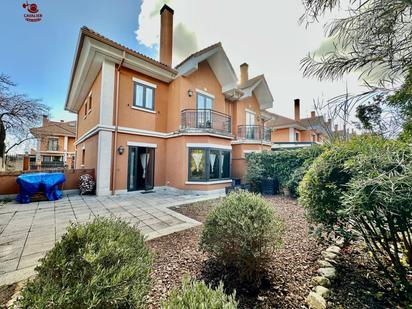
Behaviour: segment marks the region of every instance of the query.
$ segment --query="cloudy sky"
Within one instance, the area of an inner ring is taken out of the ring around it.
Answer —
[[[0,51],[0,72],[7,74],[18,84],[17,91],[26,93],[33,98],[40,98],[51,107],[51,116],[55,119],[74,119],[74,115],[63,111],[72,63],[80,27],[85,25],[114,40],[157,59],[158,55],[159,27],[159,10],[165,1],[175,10],[174,21],[174,65],[194,51],[220,41],[229,57],[236,71],[241,63],[245,62],[249,63],[250,77],[264,72],[275,100],[274,111],[290,117],[293,115],[292,103],[294,98],[302,98],[302,116],[307,115],[312,108],[313,100],[319,98],[328,98],[344,93],[346,81],[350,91],[355,92],[360,89],[355,76],[336,83],[318,81],[303,78],[300,69],[300,61],[308,52],[316,50],[322,43],[324,39],[322,24],[314,24],[306,28],[298,23],[298,19],[303,13],[303,7],[300,0],[277,1],[269,0],[262,1],[230,0],[146,0],[142,1],[134,0],[102,0],[98,1],[82,0],[36,0],[44,19],[38,23],[29,23],[24,20],[23,0],[3,0],[1,26],[2,47]]]

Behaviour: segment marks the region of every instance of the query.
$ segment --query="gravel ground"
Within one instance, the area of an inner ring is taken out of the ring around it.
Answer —
[[[278,214],[285,222],[285,234],[283,238],[283,247],[275,253],[267,275],[261,288],[257,291],[252,291],[247,287],[237,283],[237,273],[226,273],[208,260],[207,254],[200,252],[198,248],[198,243],[202,228],[201,226],[147,242],[149,246],[156,254],[153,276],[154,286],[149,296],[150,308],[157,308],[160,301],[166,297],[171,288],[179,284],[183,276],[187,275],[216,284],[218,280],[223,280],[228,291],[236,289],[241,308],[302,308],[304,300],[310,289],[309,283],[311,277],[315,274],[318,267],[317,263],[322,247],[308,237],[308,225],[304,217],[304,211],[294,200],[277,196],[268,198]],[[188,205],[175,210],[199,221],[203,222],[207,214],[218,201],[217,200]]]

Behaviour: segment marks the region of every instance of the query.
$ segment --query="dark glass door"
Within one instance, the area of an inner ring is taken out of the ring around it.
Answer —
[[[131,146],[129,146],[128,165],[128,186],[127,184],[128,191],[143,190],[149,190],[153,189],[154,185],[154,172],[155,150],[154,148]]]

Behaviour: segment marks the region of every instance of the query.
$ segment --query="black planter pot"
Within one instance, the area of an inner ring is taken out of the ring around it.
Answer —
[[[274,195],[278,190],[278,184],[277,180],[273,179],[262,179],[261,184],[261,193],[265,195]]]

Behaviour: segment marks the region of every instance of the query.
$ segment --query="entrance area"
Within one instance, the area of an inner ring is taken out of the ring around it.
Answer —
[[[145,190],[149,190],[153,189],[154,185],[154,170],[155,152],[155,148],[133,146],[129,146],[128,167],[128,183],[127,185],[128,191]]]

